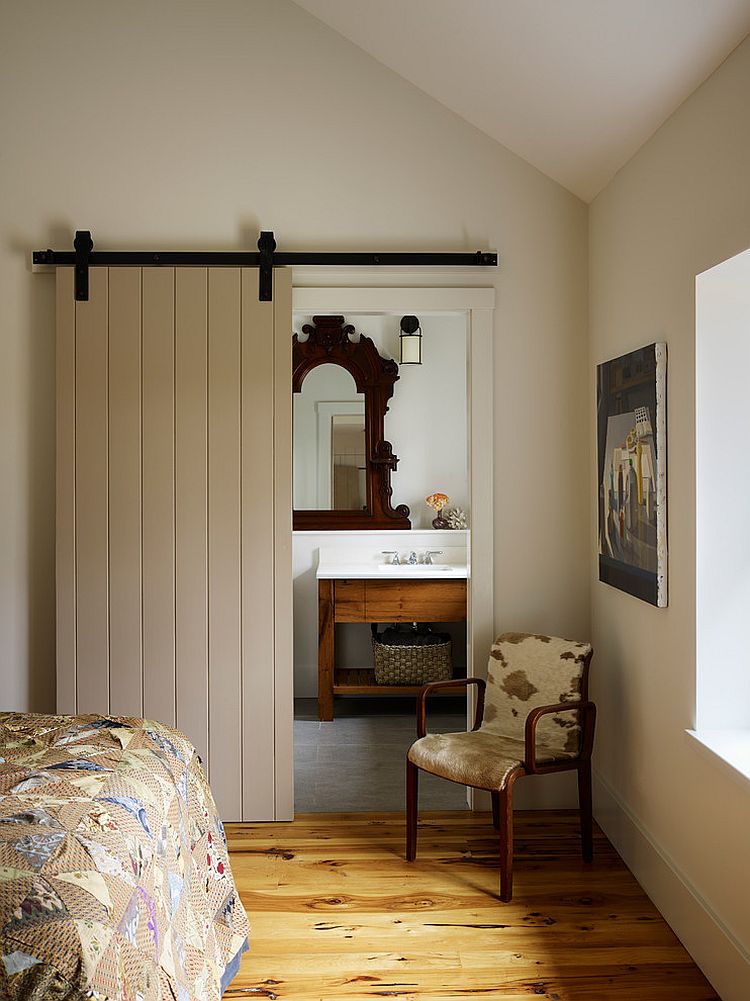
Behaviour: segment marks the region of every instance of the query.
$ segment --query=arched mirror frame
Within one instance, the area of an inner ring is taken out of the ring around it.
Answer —
[[[302,341],[294,333],[292,355],[293,366],[292,387],[294,393],[301,392],[303,382],[308,373],[322,364],[338,364],[352,375],[358,391],[364,394],[365,410],[366,469],[366,508],[361,510],[293,510],[293,529],[298,530],[411,529],[407,505],[392,506],[391,472],[396,469],[398,461],[391,444],[384,437],[384,420],[395,383],[399,378],[397,363],[380,355],[372,340],[362,334],[357,342],[349,339],[355,328],[345,322],[345,316],[313,316],[313,324],[305,324],[301,330],[308,338]]]

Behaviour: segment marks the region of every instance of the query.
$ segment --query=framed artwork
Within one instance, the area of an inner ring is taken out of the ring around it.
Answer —
[[[655,343],[597,366],[597,412],[599,580],[659,607],[667,606],[666,415],[666,343]]]

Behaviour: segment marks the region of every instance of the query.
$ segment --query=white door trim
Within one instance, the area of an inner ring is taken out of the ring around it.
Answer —
[[[486,310],[493,311],[495,302],[495,288],[369,287],[351,287],[341,286],[319,287],[295,287],[293,289],[293,310],[307,314],[330,311],[334,308],[346,314],[387,312],[421,314]]]

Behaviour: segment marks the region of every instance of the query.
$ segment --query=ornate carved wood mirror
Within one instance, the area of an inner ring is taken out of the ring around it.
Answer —
[[[382,357],[371,339],[362,334],[357,341],[350,339],[356,329],[341,316],[316,316],[301,329],[307,340],[293,336],[294,450],[294,530],[371,529],[410,529],[408,505],[391,506],[391,474],[399,460],[384,437],[384,418],[399,375],[397,362]]]

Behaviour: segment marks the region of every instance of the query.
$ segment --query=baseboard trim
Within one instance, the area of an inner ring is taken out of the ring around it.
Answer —
[[[656,841],[603,777],[594,772],[594,813],[597,821],[645,891],[708,979],[723,1001],[746,1001],[750,994],[750,952],[726,925],[671,857]]]

